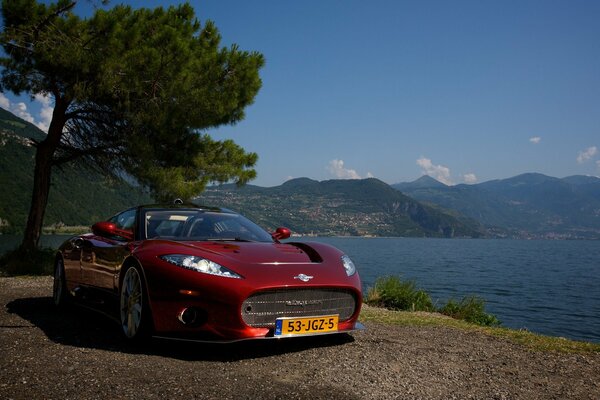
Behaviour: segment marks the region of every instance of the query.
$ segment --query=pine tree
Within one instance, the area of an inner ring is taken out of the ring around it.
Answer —
[[[177,197],[188,198],[200,194],[209,182],[235,182],[242,185],[255,177],[256,153],[247,153],[231,140],[213,141],[206,130],[225,124],[234,124],[244,118],[244,109],[252,103],[261,85],[259,70],[264,64],[264,57],[256,52],[241,51],[236,45],[221,48],[219,31],[211,21],[199,23],[192,7],[187,3],[176,7],[135,10],[121,5],[105,10],[98,9],[91,18],[80,18],[73,11],[77,1],[59,0],[56,4],[45,5],[32,0],[2,0],[4,27],[0,39],[5,54],[0,60],[0,91],[50,96],[54,101],[54,110],[47,136],[36,145],[32,201],[21,250],[32,250],[37,248],[49,193],[52,168],[79,158],[109,174],[126,174],[133,177],[160,201]]]

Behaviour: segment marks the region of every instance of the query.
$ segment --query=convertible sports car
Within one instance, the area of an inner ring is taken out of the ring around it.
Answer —
[[[106,221],[94,224],[90,233],[71,238],[60,247],[56,257],[53,294],[54,303],[59,307],[72,300],[103,312],[119,321],[125,337],[131,340],[139,340],[151,336],[207,341],[232,341],[248,339],[289,337],[346,332],[361,328],[357,321],[362,301],[360,278],[351,259],[334,247],[320,243],[280,243],[291,235],[288,228],[279,228],[271,235],[241,215],[228,210],[187,204],[168,206],[142,206],[125,210]]]

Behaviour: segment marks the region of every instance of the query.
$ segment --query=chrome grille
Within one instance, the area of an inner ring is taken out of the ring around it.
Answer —
[[[281,289],[256,293],[247,298],[242,304],[241,315],[244,322],[248,325],[254,327],[274,327],[276,319],[282,317],[296,317],[330,315],[339,314],[339,321],[345,321],[352,316],[356,307],[356,300],[354,295],[351,291],[335,289]]]

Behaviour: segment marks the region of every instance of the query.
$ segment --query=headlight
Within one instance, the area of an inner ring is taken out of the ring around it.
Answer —
[[[356,268],[354,264],[350,258],[346,255],[344,255],[341,257],[343,265],[345,269],[347,276],[351,276],[356,272]]]
[[[197,256],[174,254],[172,255],[166,255],[160,256],[161,259],[172,264],[188,269],[203,273],[225,277],[232,278],[241,278],[241,276],[214,262]]]

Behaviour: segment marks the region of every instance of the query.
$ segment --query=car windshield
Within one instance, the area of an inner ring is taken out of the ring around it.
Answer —
[[[146,238],[164,238],[174,240],[188,240],[192,241],[203,240],[226,241],[246,241],[273,242],[271,235],[254,223],[239,214],[189,209],[158,209],[156,210],[146,210],[145,215],[145,230]]]

